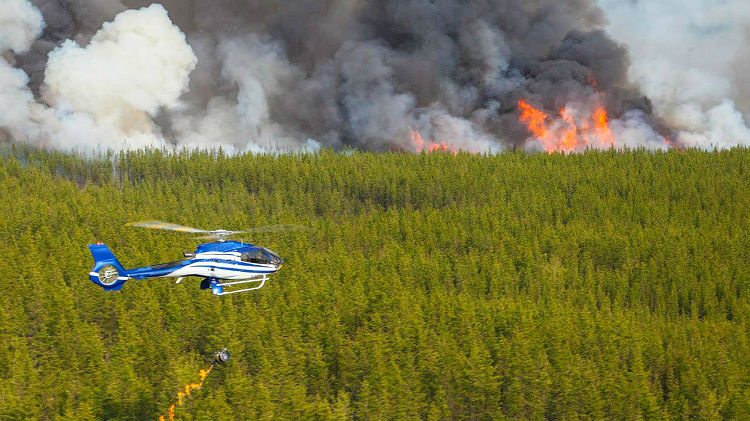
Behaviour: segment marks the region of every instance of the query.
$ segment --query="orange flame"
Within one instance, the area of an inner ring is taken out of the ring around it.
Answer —
[[[429,140],[425,140],[418,131],[411,129],[410,132],[410,137],[417,153],[448,152],[456,156],[459,150],[455,147],[445,142],[434,142]]]
[[[182,406],[185,398],[190,396],[191,391],[200,389],[202,387],[205,380],[212,370],[214,365],[211,365],[208,369],[201,369],[199,373],[200,381],[199,383],[193,383],[187,384],[181,389],[177,393],[177,402],[172,404],[168,409],[168,413],[167,418],[170,421],[174,421],[175,411],[176,406]],[[167,421],[163,415],[159,417],[159,421]]]
[[[518,106],[520,110],[519,120],[525,125],[536,141],[540,142],[545,151],[549,153],[558,152],[571,152],[589,147],[606,148],[616,147],[614,136],[609,127],[609,120],[606,110],[602,106],[597,104],[592,112],[583,115],[575,109],[567,106],[559,111],[559,118],[552,118],[546,113],[534,107],[524,100],[518,100]]]

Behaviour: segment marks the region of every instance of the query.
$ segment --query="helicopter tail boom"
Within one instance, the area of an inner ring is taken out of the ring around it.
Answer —
[[[105,244],[98,243],[96,244],[90,244],[88,247],[94,259],[94,266],[90,272],[89,277],[91,281],[102,288],[107,291],[112,291],[119,290],[129,278],[126,271],[111,251]]]

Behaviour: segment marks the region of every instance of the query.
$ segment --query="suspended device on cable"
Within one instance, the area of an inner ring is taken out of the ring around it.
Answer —
[[[215,353],[213,357],[213,363],[216,364],[223,364],[229,361],[230,359],[230,354],[227,349],[228,348],[222,348],[222,349],[216,352]]]
[[[202,289],[210,289],[214,295],[224,295],[261,289],[270,276],[281,268],[283,261],[277,254],[266,248],[238,241],[227,241],[228,237],[239,234],[253,232],[273,232],[304,229],[304,227],[293,225],[277,225],[254,228],[240,231],[216,230],[205,230],[174,224],[157,221],[148,221],[127,224],[128,226],[175,231],[202,235],[199,239],[210,239],[214,241],[199,245],[194,252],[183,253],[185,259],[177,261],[130,269],[125,269],[106,245],[102,243],[88,245],[95,262],[89,274],[90,280],[107,291],[119,290],[129,279],[176,277],[179,284],[186,277],[193,276],[203,278],[200,285]]]

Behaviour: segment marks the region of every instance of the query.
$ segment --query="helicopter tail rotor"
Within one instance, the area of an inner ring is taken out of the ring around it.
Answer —
[[[92,282],[98,285],[107,291],[115,291],[120,289],[129,278],[126,271],[119,262],[111,251],[105,244],[97,243],[88,246],[94,259],[94,266],[90,272],[89,277]]]

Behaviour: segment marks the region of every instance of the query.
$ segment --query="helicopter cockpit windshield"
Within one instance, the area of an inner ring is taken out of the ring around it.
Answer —
[[[241,260],[245,262],[262,264],[266,264],[281,265],[282,260],[279,256],[267,249],[259,247],[252,250],[245,252],[241,254]]]

